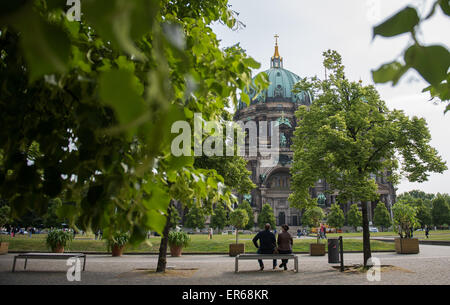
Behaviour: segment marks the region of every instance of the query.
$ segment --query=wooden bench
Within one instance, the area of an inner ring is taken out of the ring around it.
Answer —
[[[18,259],[25,259],[24,267],[24,271],[26,268],[28,259],[64,259],[66,260],[73,257],[76,258],[82,258],[84,259],[83,264],[83,271],[85,271],[86,259],[86,255],[82,253],[23,253],[21,254],[15,255],[12,270],[13,273],[15,271],[16,261]]]
[[[294,254],[240,254],[235,257],[235,271],[237,274],[238,270],[238,261],[241,260],[255,260],[262,259],[260,260],[271,259],[294,259],[294,269],[297,274],[298,272],[298,256]]]

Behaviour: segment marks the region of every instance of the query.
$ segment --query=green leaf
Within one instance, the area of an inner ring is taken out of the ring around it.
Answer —
[[[180,168],[184,167],[188,167],[193,166],[194,161],[194,157],[192,156],[184,156],[176,157],[172,155],[170,155],[167,159],[167,164],[168,168],[166,169],[169,171],[182,169]]]
[[[419,23],[420,19],[417,13],[416,9],[408,6],[404,9],[392,17],[388,19],[381,24],[374,27],[373,32],[373,38],[377,35],[386,37],[390,37],[398,35],[404,33],[412,31],[415,26]]]
[[[185,107],[184,108],[184,113],[187,119],[192,119],[194,115],[194,114],[189,108]]]
[[[248,57],[243,59],[243,63],[247,66],[254,69],[259,69],[261,65],[261,64],[253,59],[254,58]]]
[[[412,45],[405,53],[404,58],[407,65],[411,66],[419,72],[424,79],[434,86],[438,86],[440,82],[446,78],[450,63],[450,54],[445,47],[436,45],[425,47],[417,45]]]
[[[390,62],[392,63],[385,64],[381,66],[378,70],[374,71],[372,69],[372,76],[375,83],[385,83],[391,81],[393,82],[393,85],[395,85],[401,77],[409,68],[409,67],[401,64],[397,62]]]
[[[448,16],[450,16],[450,4],[448,0],[439,0],[439,4],[443,12]]]
[[[248,106],[250,103],[250,99],[248,95],[249,94],[244,93],[246,92],[241,92],[241,98],[242,102],[246,103]]]
[[[127,124],[132,122],[142,114],[144,110],[144,102],[142,98],[138,93],[138,85],[135,83],[138,82],[133,73],[127,70],[112,70],[103,73],[100,78],[99,92],[101,100],[106,104],[110,105],[114,110],[121,124]]]
[[[84,15],[88,21],[105,40],[111,41],[114,45],[119,46],[128,53],[137,56],[138,51],[133,42],[133,40],[139,39],[145,34],[151,31],[154,20],[159,8],[160,0],[136,0],[132,1],[126,0],[84,0],[82,4],[83,6]]]
[[[56,72],[63,73],[67,71],[70,54],[70,41],[65,32],[60,28],[54,25],[48,23],[34,10],[31,2],[18,12],[8,18],[8,22],[22,34],[20,36],[22,49],[29,67],[29,77],[31,82],[46,74],[51,74]]]

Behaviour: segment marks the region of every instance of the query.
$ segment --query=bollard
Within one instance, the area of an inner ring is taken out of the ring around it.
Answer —
[[[344,270],[344,264],[343,247],[343,240],[342,236],[339,237],[340,245],[340,271],[343,272]]]

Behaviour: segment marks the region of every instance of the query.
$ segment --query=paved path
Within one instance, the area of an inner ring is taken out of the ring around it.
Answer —
[[[369,282],[365,273],[341,273],[333,268],[327,261],[327,256],[321,257],[312,257],[308,255],[299,255],[299,274],[292,271],[271,270],[271,261],[265,261],[266,269],[262,272],[258,271],[258,265],[256,261],[241,261],[238,274],[234,274],[234,258],[223,255],[187,255],[177,258],[168,257],[168,265],[176,268],[177,274],[158,275],[150,274],[142,269],[156,269],[157,256],[131,255],[116,258],[104,255],[88,255],[86,270],[81,276],[81,282],[68,282],[66,276],[67,267],[64,261],[33,260],[28,262],[27,270],[23,270],[23,262],[19,261],[16,266],[17,272],[11,273],[13,254],[0,256],[0,285],[9,284],[153,284],[157,285],[166,284],[185,284],[189,285],[198,284],[202,285],[215,284],[221,285],[230,284],[293,284],[297,285],[306,284],[450,284],[450,247],[421,245],[421,252],[416,255],[400,255],[393,253],[374,253],[373,256],[380,259],[382,265],[393,265],[402,269],[385,272],[381,272],[381,282]],[[362,263],[362,253],[357,253],[345,254],[345,265]],[[180,275],[178,269],[196,268],[196,271],[185,271]],[[293,262],[289,261],[288,267],[293,270]]]

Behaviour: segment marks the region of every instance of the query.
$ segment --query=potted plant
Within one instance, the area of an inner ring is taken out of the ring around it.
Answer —
[[[245,244],[241,243],[240,245],[238,242],[238,233],[239,229],[244,229],[248,222],[248,216],[247,212],[243,209],[236,209],[230,213],[230,224],[235,227],[236,239],[236,243],[234,244],[230,244],[229,247],[229,255],[231,256],[235,256],[241,253],[245,253]]]
[[[171,256],[173,257],[177,257],[181,256],[183,248],[188,246],[190,242],[190,238],[187,233],[183,231],[178,232],[171,231],[168,235],[168,243],[170,248]]]
[[[6,224],[7,224],[9,220],[10,208],[9,206],[5,205],[1,207],[0,208],[0,228],[1,228]],[[8,242],[4,242],[2,238],[0,236],[0,254],[4,254],[8,253],[9,244]]]
[[[8,242],[4,242],[0,236],[0,255],[3,254],[7,254],[8,252],[9,244]]]
[[[415,254],[419,253],[419,242],[418,238],[413,238],[412,233],[415,227],[419,225],[418,219],[416,217],[417,212],[416,208],[399,200],[392,208],[393,213],[394,229],[399,235],[401,237],[395,239],[395,249],[398,254]]]
[[[73,238],[73,234],[71,232],[62,230],[60,229],[54,229],[49,231],[47,236],[46,243],[49,248],[55,253],[63,253],[65,248],[68,247],[69,243],[71,242]]]
[[[317,227],[320,225],[320,221],[325,217],[325,215],[321,207],[316,206],[311,208],[310,208],[305,211],[302,217],[303,221],[303,223],[311,227]],[[310,244],[310,255],[313,256],[321,256],[325,255],[325,244],[321,243],[320,240],[320,233],[318,229],[317,232],[317,242],[312,244]]]
[[[107,239],[107,247],[109,251],[111,251],[113,257],[122,256],[125,245],[128,243],[129,239],[129,233],[117,232]]]

